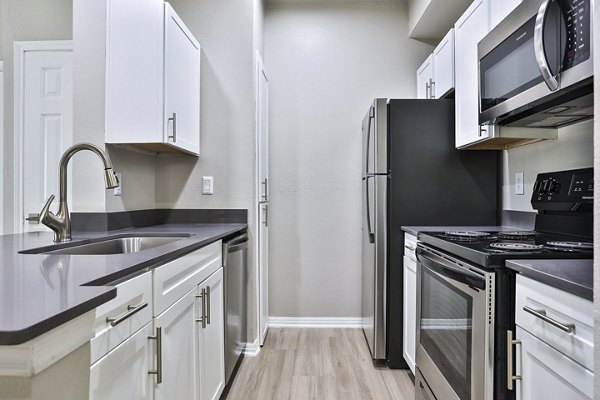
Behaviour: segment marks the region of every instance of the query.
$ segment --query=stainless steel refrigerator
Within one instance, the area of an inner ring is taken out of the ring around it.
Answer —
[[[374,362],[387,364],[391,368],[408,368],[403,356],[403,257],[404,235],[401,226],[496,225],[498,220],[498,153],[494,151],[478,151],[456,150],[454,146],[454,100],[389,99],[375,99],[364,118],[362,126],[363,150],[362,305],[362,327]]]

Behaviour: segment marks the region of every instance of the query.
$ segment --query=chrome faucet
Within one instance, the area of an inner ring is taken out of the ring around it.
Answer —
[[[71,223],[67,203],[67,166],[69,161],[74,154],[82,150],[87,150],[91,151],[100,157],[104,165],[104,176],[106,189],[114,188],[119,186],[119,182],[113,170],[111,161],[108,155],[97,146],[89,143],[79,143],[68,148],[62,156],[59,163],[60,176],[59,185],[59,206],[57,214],[53,214],[49,209],[55,197],[54,194],[50,196],[42,210],[39,217],[40,222],[52,229],[54,233],[54,242],[65,242],[71,240]]]

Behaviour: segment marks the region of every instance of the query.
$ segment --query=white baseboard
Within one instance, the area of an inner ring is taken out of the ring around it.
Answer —
[[[269,317],[269,327],[278,328],[282,327],[311,328],[361,328],[361,317],[280,317]]]
[[[244,353],[245,356],[251,356],[249,357],[257,356],[260,352],[261,348],[259,344],[258,339],[257,339],[252,343],[247,343],[246,346]]]

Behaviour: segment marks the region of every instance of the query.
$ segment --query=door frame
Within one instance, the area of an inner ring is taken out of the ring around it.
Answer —
[[[27,52],[36,51],[73,51],[73,40],[58,40],[54,41],[14,41],[14,86],[13,90],[14,96],[14,137],[13,154],[14,168],[13,172],[14,184],[13,188],[14,198],[14,222],[13,233],[19,233],[23,232],[23,223],[22,218],[24,210],[23,201],[23,153],[24,103],[24,78],[25,56]]]
[[[255,52],[256,60],[255,91],[255,115],[256,147],[255,152],[256,156],[255,163],[255,195],[253,201],[256,208],[255,223],[257,240],[254,241],[255,254],[254,256],[256,268],[256,330],[257,334],[256,339],[259,350],[263,343],[263,338],[261,330],[261,314],[262,306],[261,276],[260,253],[259,231],[261,223],[261,217],[259,199],[261,187],[259,166],[260,166],[259,158],[260,150],[260,127],[259,123],[260,119],[260,101],[259,96],[260,78],[260,74],[263,74],[269,83],[268,75],[265,68],[260,52],[258,50]],[[265,331],[268,330],[268,322],[265,327]],[[267,127],[268,125],[268,109],[267,111]],[[268,314],[265,318],[268,320]]]
[[[3,148],[4,150],[4,61],[0,59],[0,165],[4,165]],[[4,185],[4,181],[3,174],[0,174],[0,234],[4,234],[4,191],[3,189]]]

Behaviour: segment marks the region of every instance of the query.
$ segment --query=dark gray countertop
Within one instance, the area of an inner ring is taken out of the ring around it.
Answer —
[[[593,259],[575,259],[573,260],[506,260],[506,266],[530,278],[586,299],[593,302]]]
[[[150,267],[163,264],[213,242],[247,228],[247,224],[172,224],[97,233],[73,233],[73,242],[129,234],[192,234],[180,240],[136,253],[109,255],[69,255],[19,254],[19,251],[52,245],[52,233],[29,233],[0,236],[1,267],[0,272],[0,345],[13,345],[23,343],[97,307],[116,296],[116,289],[110,286],[111,282]]]
[[[420,232],[452,231],[502,231],[523,230],[521,229],[504,226],[402,226],[401,229],[406,232],[416,236]]]

